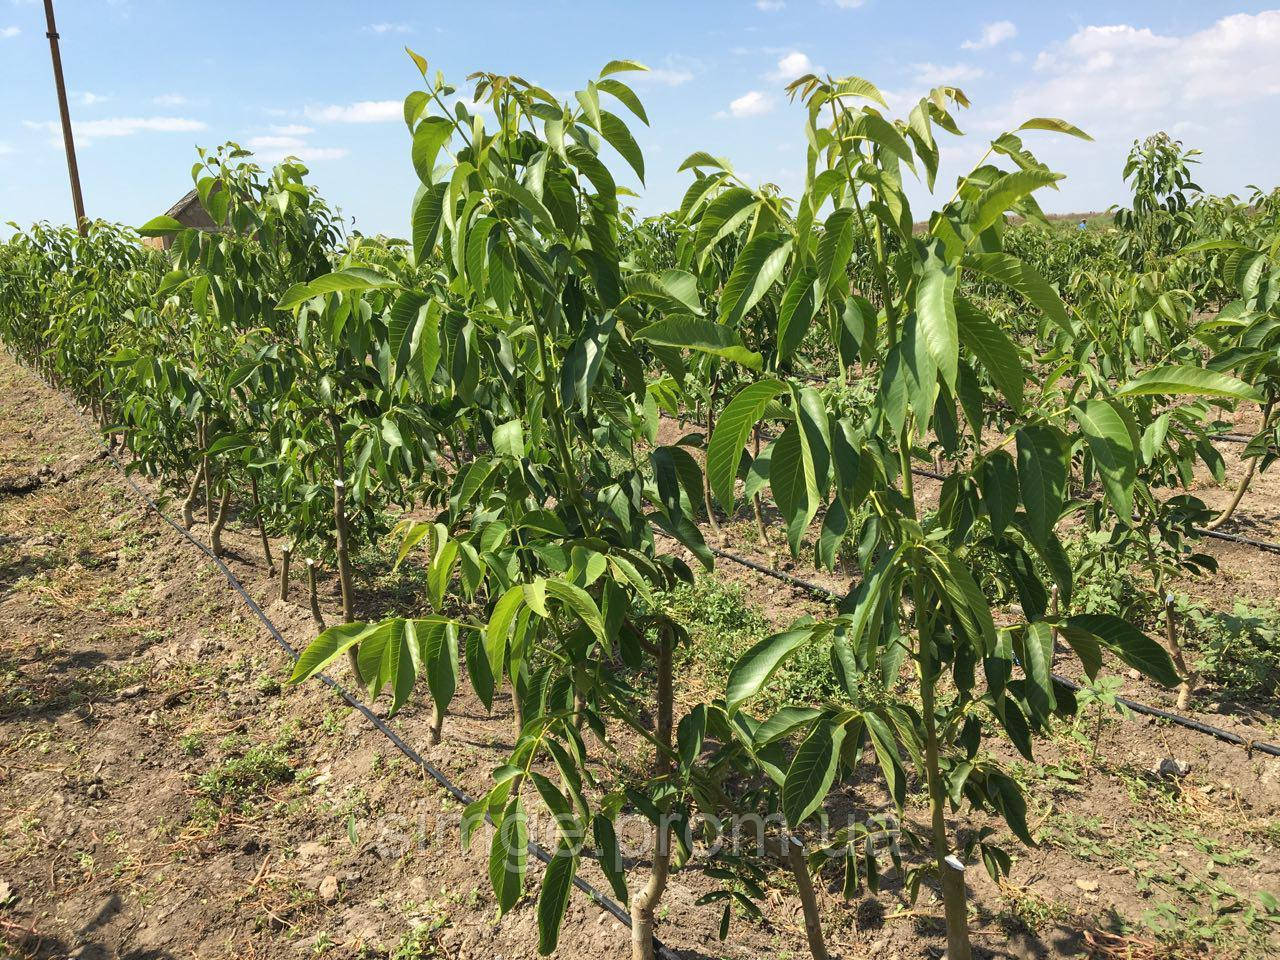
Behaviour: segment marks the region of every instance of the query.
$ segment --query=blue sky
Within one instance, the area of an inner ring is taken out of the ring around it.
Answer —
[[[419,77],[402,49],[408,43],[458,84],[475,68],[520,74],[565,97],[618,56],[642,60],[654,70],[633,80],[651,116],[651,129],[633,124],[650,172],[644,189],[614,164],[620,179],[642,192],[638,207],[647,214],[674,206],[689,177],[674,170],[694,148],[729,157],[750,180],[775,182],[791,193],[800,186],[804,160],[803,113],[781,93],[787,78],[809,69],[864,76],[881,87],[900,111],[940,81],[963,87],[975,106],[960,117],[966,138],[944,141],[939,201],[995,135],[1033,115],[1063,116],[1096,136],[1092,145],[1032,133],[1032,148],[1068,178],[1044,206],[1061,212],[1104,208],[1124,196],[1119,172],[1131,140],[1162,128],[1205,151],[1199,179],[1208,190],[1242,192],[1250,181],[1275,186],[1280,137],[1280,11],[1253,5],[1173,0],[1157,3],[913,3],[885,0],[685,0],[679,3],[481,2],[176,2],[172,0],[55,0],[88,213],[136,225],[161,212],[188,189],[195,147],[235,139],[270,161],[291,152],[309,163],[314,183],[362,229],[404,235],[415,182],[399,103]],[[42,6],[37,0],[0,0],[0,221],[69,220],[70,208]],[[930,197],[921,185],[910,192],[917,220],[928,216]]]

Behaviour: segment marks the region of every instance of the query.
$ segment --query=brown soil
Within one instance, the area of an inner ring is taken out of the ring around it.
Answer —
[[[178,957],[535,957],[537,919],[532,895],[498,921],[487,879],[487,834],[463,853],[456,838],[460,808],[358,715],[318,683],[280,688],[291,665],[210,563],[136,500],[110,462],[100,459],[92,429],[34,377],[0,356],[0,476],[66,475],[0,501],[0,957]],[[977,865],[968,871],[978,956],[1077,957],[1106,930],[1132,928],[1108,956],[1173,956],[1166,945],[1147,955],[1141,915],[1164,903],[1181,924],[1220,925],[1187,956],[1263,956],[1280,950],[1274,924],[1241,925],[1239,905],[1280,887],[1280,764],[1175,728],[1134,720],[1105,719],[1099,761],[1090,760],[1092,728],[1037,742],[1037,763],[1017,766],[1031,797],[1029,820],[1044,845],[1017,853],[1012,879],[998,888]],[[763,924],[737,917],[727,943],[717,940],[719,908],[694,902],[714,885],[693,866],[676,874],[660,912],[659,935],[688,958],[805,957],[798,903],[783,875],[771,876]],[[852,904],[821,894],[833,956],[935,958],[942,950],[937,901],[927,888],[913,910],[901,901],[901,877],[889,875],[879,897]],[[391,725],[464,789],[479,794],[510,745],[509,703],[500,697],[491,718],[469,693],[459,693],[439,747],[428,746],[428,712],[419,694]],[[291,642],[304,645],[313,635],[303,593],[281,602],[252,530],[233,524],[225,535],[231,567]],[[583,895],[574,893],[557,956],[579,958],[626,957],[627,931]],[[778,623],[823,605],[726,565]],[[868,769],[832,805],[869,811],[883,806],[883,788]],[[1145,772],[1166,755],[1191,764],[1185,778],[1162,782]],[[995,824],[966,809],[954,816],[962,829]],[[907,821],[918,826],[924,815],[916,782]],[[322,592],[330,623],[338,609],[328,580]],[[841,580],[797,568],[796,572],[841,590]],[[1238,572],[1257,560],[1253,554],[1223,564]],[[583,874],[606,889],[590,863]],[[1211,910],[1211,890],[1227,908]],[[725,529],[735,538],[749,519]],[[229,783],[242,793],[220,799]]]

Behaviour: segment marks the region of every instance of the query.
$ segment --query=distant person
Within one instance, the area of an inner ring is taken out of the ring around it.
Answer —
[[[1086,219],[1081,219],[1078,224],[1078,231],[1086,231]]]

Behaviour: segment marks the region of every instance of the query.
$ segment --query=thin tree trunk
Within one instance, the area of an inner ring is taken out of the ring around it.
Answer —
[[[704,497],[709,526],[713,534],[719,537],[720,531],[719,525],[715,517],[709,473],[704,468],[703,475]],[[709,452],[710,441],[714,428],[714,407],[716,392],[716,382],[713,378],[708,398],[706,417],[706,424],[705,449]]]
[[[445,717],[445,714],[433,700],[432,707],[430,735],[430,741],[433,745],[441,743],[442,737],[442,730]]]
[[[665,817],[660,817],[660,823],[655,828],[655,835],[652,866],[648,883],[633,899],[631,905],[632,933],[632,960],[654,960],[654,925],[656,908],[665,890],[669,874],[671,857],[670,842],[670,826]],[[668,629],[664,626],[659,632],[656,734],[658,745],[655,752],[655,772],[660,778],[671,774],[672,722],[672,638]]]
[[[213,555],[219,558],[223,556],[222,536],[226,523],[229,511],[229,505],[231,494],[231,485],[229,479],[225,482],[217,513],[216,519],[210,533],[210,542]]]
[[[312,617],[318,632],[323,633],[327,627],[319,605],[315,564],[313,558],[306,558],[306,563],[310,609]]]
[[[334,508],[336,549],[342,598],[342,614],[345,622],[349,623],[353,621],[353,604],[349,554],[348,532],[345,508],[345,459],[340,424],[336,416],[331,416],[331,422],[334,434],[335,452]]]
[[[281,601],[287,601],[290,587],[290,564],[292,553],[292,545],[286,544],[282,549],[282,560],[280,586],[279,597]]]
[[[947,792],[942,782],[939,765],[939,748],[935,712],[935,684],[937,679],[929,627],[923,612],[923,592],[918,589],[916,595],[918,624],[920,628],[922,713],[925,726],[925,757],[928,789],[930,798],[932,845],[944,902],[948,946],[946,955],[949,960],[971,960],[972,954],[968,930],[967,908],[964,886],[963,869],[953,866],[948,853],[949,845],[944,809]]]
[[[254,510],[264,558],[269,570],[274,571],[274,561],[266,531],[261,501],[259,495],[257,479],[255,475],[250,474],[250,484]]]
[[[769,546],[769,540],[763,517],[760,495],[757,493],[752,495],[752,505],[758,533],[762,546]],[[753,462],[759,458],[761,450],[761,434],[758,422],[753,427]]]
[[[340,422],[336,415],[329,414],[334,438],[335,469],[334,490],[334,510],[336,550],[342,602],[343,623],[351,623],[354,619],[347,522],[345,510],[345,457]],[[358,644],[353,644],[348,650],[348,659],[352,672],[359,682],[363,683],[358,660]]]
[[[1170,593],[1165,599],[1166,633],[1167,643],[1171,657],[1183,681],[1179,686],[1176,706],[1178,710],[1186,710],[1189,704],[1193,684],[1195,679],[1193,674],[1187,666],[1177,636],[1174,608],[1174,596]]]
[[[201,483],[201,471],[197,466],[187,496],[182,505],[183,522],[186,529],[190,530],[194,525],[194,509]]]
[[[207,417],[202,419],[199,435],[199,441],[202,448],[201,467],[203,476],[204,494],[206,506],[206,520],[211,524],[214,520],[214,511],[212,487],[212,469],[207,451],[208,439]]]
[[[1245,474],[1240,481],[1228,506],[1212,521],[1207,525],[1206,530],[1216,530],[1229,520],[1239,505],[1255,473],[1259,457],[1250,457]],[[1268,401],[1262,411],[1262,431],[1267,428],[1275,401]]]
[[[828,954],[823,935],[816,894],[803,853],[800,843],[795,837],[787,836],[784,840],[788,865],[796,883],[803,913],[807,940],[813,960],[828,960]]]

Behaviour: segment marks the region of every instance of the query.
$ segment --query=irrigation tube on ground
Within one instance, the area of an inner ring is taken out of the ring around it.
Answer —
[[[218,567],[223,576],[290,659],[296,663],[300,654],[283,635],[226,564],[184,527],[173,519],[134,480],[108,445],[107,455],[134,493],[161,519],[180,534]],[[426,773],[460,803],[466,805],[475,801],[465,791],[450,781],[446,775],[422,756],[361,700],[353,696],[338,682],[326,674],[317,674],[320,681],[335,692],[349,705],[365,716],[375,728],[407,758]],[[575,872],[572,884],[592,899],[600,907],[630,928],[631,915],[618,903]],[[553,855],[531,840],[527,848],[541,863],[550,864]],[[655,952],[666,960],[680,960],[679,955],[654,936]],[[76,415],[80,415],[70,401],[66,401]],[[486,813],[486,822],[493,823]]]

